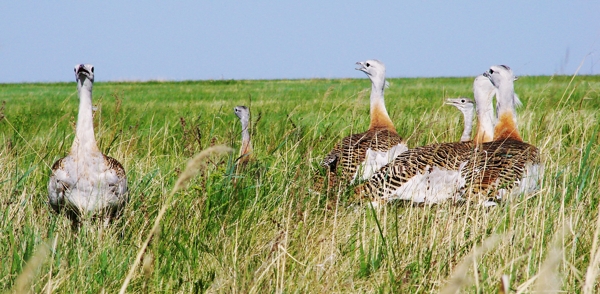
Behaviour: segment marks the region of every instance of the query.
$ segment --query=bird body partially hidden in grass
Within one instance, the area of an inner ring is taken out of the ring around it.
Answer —
[[[496,192],[494,196],[498,201],[509,196],[515,196],[521,194],[529,194],[539,190],[544,168],[540,158],[538,149],[534,146],[523,141],[517,127],[516,108],[522,104],[514,92],[514,82],[517,78],[509,67],[504,65],[498,65],[490,68],[484,75],[489,78],[497,89],[497,102],[496,107],[498,122],[494,129],[494,141],[498,148],[487,151],[493,153],[487,161],[480,160],[475,178],[482,178],[482,188]]]
[[[515,109],[517,99],[514,94],[514,84],[515,76],[507,66],[492,66],[489,71],[483,74],[496,88],[498,121],[493,130],[493,140],[489,141],[489,133],[479,126],[474,143],[466,142],[429,145],[409,150],[401,155],[393,162],[383,168],[365,184],[364,189],[368,195],[379,200],[404,199],[417,202],[436,203],[446,199],[470,198],[479,200],[485,206],[494,205],[508,194],[529,193],[538,189],[542,167],[536,147],[523,142],[517,128]],[[478,120],[489,126],[490,120],[489,110],[481,113],[479,106],[491,104],[491,98],[483,104],[476,93],[475,97],[478,110]]]
[[[126,175],[123,166],[115,159],[105,155],[99,150],[94,136],[92,102],[92,91],[94,79],[94,66],[87,64],[79,64],[74,67],[79,97],[79,109],[74,141],[69,153],[66,157],[57,160],[52,167],[52,171],[48,185],[49,199],[50,206],[58,213],[64,212],[72,220],[74,228],[78,227],[83,215],[101,216],[107,222],[117,216],[128,200],[128,191]]]
[[[250,112],[247,106],[237,106],[234,108],[234,112],[239,119],[241,124],[241,134],[242,138],[239,156],[237,160],[237,166],[240,168],[244,166],[249,162],[252,157],[253,148],[251,143],[249,130],[250,124]]]
[[[385,106],[384,95],[385,83],[385,65],[377,60],[369,60],[362,62],[358,62],[358,69],[368,75],[372,83],[370,98],[370,122],[369,129],[365,132],[348,136],[334,146],[333,150],[324,158],[321,165],[327,168],[330,177],[336,177],[340,171],[343,180],[349,182],[367,179],[378,169],[392,160],[398,155],[407,149],[405,142],[398,134],[394,125],[389,116]]]
[[[394,200],[406,200],[418,203],[437,203],[449,199],[456,199],[460,194],[460,189],[465,186],[466,180],[461,171],[466,168],[467,162],[473,155],[473,150],[486,143],[493,140],[493,97],[496,92],[491,82],[485,77],[481,75],[474,80],[473,89],[477,112],[478,124],[475,138],[471,141],[433,144],[410,149],[399,156],[393,161],[379,170],[361,187],[357,189],[359,193],[372,198],[376,203]]]

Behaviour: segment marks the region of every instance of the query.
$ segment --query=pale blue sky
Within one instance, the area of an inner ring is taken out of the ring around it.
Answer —
[[[0,83],[27,82],[74,81],[73,66],[78,63],[94,63],[97,81],[142,80],[253,79],[334,78],[346,77],[364,78],[364,74],[355,70],[354,62],[374,58],[386,63],[388,77],[475,76],[495,64],[507,64],[519,75],[573,74],[583,60],[580,74],[600,74],[600,1],[420,1],[413,3],[398,1],[274,1],[238,2],[226,1],[4,1],[0,4]]]

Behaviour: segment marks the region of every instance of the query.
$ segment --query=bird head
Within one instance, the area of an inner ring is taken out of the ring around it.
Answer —
[[[91,87],[94,81],[94,66],[90,64],[78,64],[74,66],[75,77],[79,87],[83,86],[83,85],[87,84]]]
[[[358,62],[355,64],[360,65],[355,69],[361,71],[365,73],[372,80],[376,79],[383,80],[385,79],[385,75],[386,71],[385,66],[383,63],[378,60],[366,60],[368,61]]]
[[[514,74],[512,70],[508,66],[504,65],[495,65],[491,66],[489,70],[483,73],[483,76],[487,77],[492,83],[495,87],[499,87],[505,83],[509,82],[512,83],[518,79]]]
[[[234,112],[238,118],[239,118],[243,125],[248,123],[250,117],[250,113],[248,107],[244,106],[237,106],[234,108]]]
[[[444,104],[454,106],[463,112],[468,111],[472,112],[474,108],[474,101],[471,99],[463,97],[459,97],[461,98],[446,98]]]

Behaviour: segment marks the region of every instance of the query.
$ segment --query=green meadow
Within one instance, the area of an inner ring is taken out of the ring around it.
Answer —
[[[149,82],[99,82],[94,85],[95,131],[100,150],[121,162],[127,171],[130,199],[122,216],[106,229],[101,222],[86,220],[80,231],[74,234],[66,217],[54,213],[47,203],[47,184],[52,163],[67,154],[74,138],[78,101],[76,83],[0,84],[0,289],[41,293],[117,293],[127,280],[128,293],[306,293],[361,292],[374,293],[495,293],[502,277],[510,283],[510,293],[554,291],[597,293],[600,270],[600,147],[600,76],[522,76],[514,86],[524,105],[517,110],[519,130],[525,141],[539,147],[546,168],[541,191],[511,199],[489,210],[474,203],[420,206],[397,202],[374,211],[368,200],[356,198],[351,188],[338,190],[329,195],[311,193],[314,175],[324,173],[318,164],[338,140],[350,134],[365,131],[369,124],[370,80],[363,79]],[[409,147],[459,140],[463,122],[458,110],[442,104],[445,97],[472,96],[473,77],[461,78],[394,78],[385,93],[386,106],[399,134],[406,138]],[[255,160],[244,170],[236,173],[234,163],[239,151],[241,125],[232,111],[236,105],[250,106]],[[204,158],[197,174],[181,190],[171,192],[191,157],[215,145],[231,146],[234,153]]]

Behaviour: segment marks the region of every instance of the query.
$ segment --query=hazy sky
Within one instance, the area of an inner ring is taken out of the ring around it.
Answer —
[[[387,77],[474,76],[495,64],[507,64],[519,75],[573,74],[583,61],[580,74],[600,74],[600,1],[415,1],[409,4],[401,1],[83,1],[3,1],[0,5],[0,83],[19,82],[74,81],[73,66],[78,63],[94,63],[97,81],[143,80],[252,79],[272,79],[365,77],[355,69],[355,62],[373,58],[381,60],[387,65]]]

